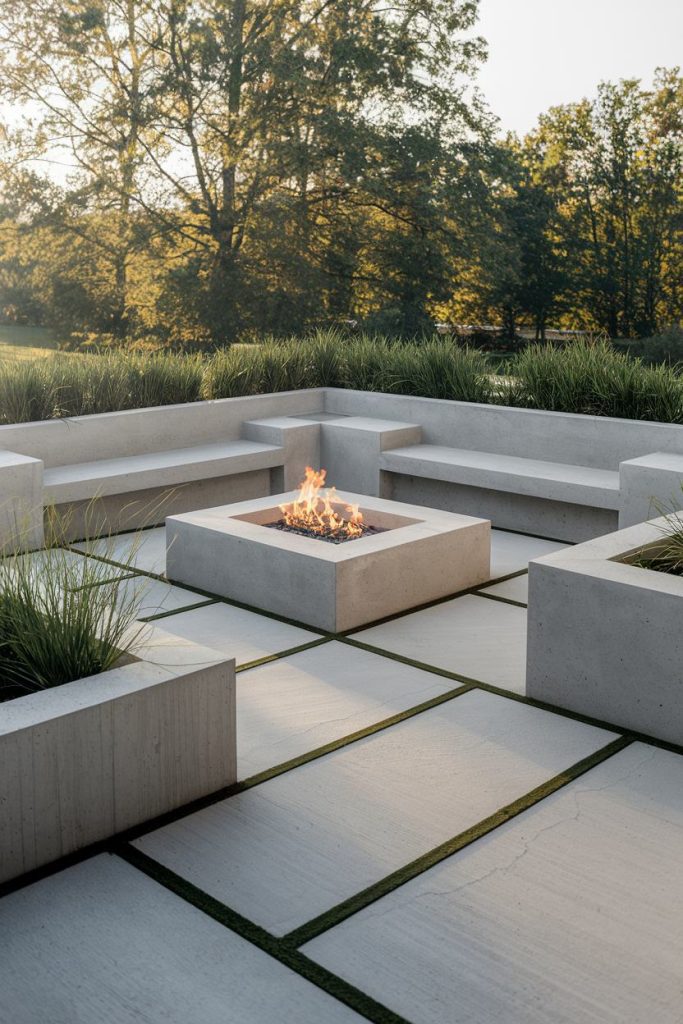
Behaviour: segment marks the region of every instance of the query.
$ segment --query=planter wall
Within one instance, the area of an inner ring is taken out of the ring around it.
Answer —
[[[642,549],[661,542],[663,518],[623,530],[530,562],[529,569],[527,695],[629,729],[683,745],[683,578],[641,568],[623,561]]]
[[[0,883],[235,782],[236,774],[234,662],[195,644],[180,642],[157,629],[151,629],[138,659],[102,674],[0,704]]]

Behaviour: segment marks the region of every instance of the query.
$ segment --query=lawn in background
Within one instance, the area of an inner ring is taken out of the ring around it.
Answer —
[[[56,333],[49,328],[8,324],[0,324],[0,360],[22,360],[39,358],[53,354],[59,344],[59,339]]]

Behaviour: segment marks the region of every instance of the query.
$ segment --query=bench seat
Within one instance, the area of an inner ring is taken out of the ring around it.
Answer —
[[[49,505],[81,501],[103,496],[130,493],[147,489],[167,487],[172,488],[191,482],[234,475],[283,465],[283,449],[277,446],[246,440],[238,440],[88,462],[49,468],[44,471],[45,500]]]
[[[462,485],[535,497],[547,500],[570,503],[612,510],[619,509],[619,472],[615,471],[529,459],[466,449],[420,444],[388,451],[380,454],[380,469],[394,473],[432,479]]]

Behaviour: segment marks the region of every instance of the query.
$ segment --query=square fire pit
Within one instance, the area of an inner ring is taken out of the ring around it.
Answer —
[[[283,518],[280,506],[296,500],[295,492],[174,516],[167,519],[167,575],[172,580],[239,601],[332,632],[342,632],[487,581],[490,575],[490,523],[486,520],[344,492],[334,493],[335,506],[359,505],[368,534],[339,543],[269,527]]]

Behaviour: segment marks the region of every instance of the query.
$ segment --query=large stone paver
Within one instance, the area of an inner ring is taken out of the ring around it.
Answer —
[[[238,772],[242,779],[364,728],[452,689],[458,684],[420,670],[334,641],[245,672],[238,676],[237,700]]]
[[[679,1024],[683,1018],[683,757],[636,743],[522,815],[304,946],[302,951],[417,1024],[640,1024]]]
[[[5,1024],[213,1024],[321,1024],[353,1024],[362,1020],[358,1015],[251,944],[192,907],[120,859],[103,854],[0,900],[0,1020]]]
[[[397,654],[477,680],[521,693],[525,690],[526,666],[526,610],[512,605],[483,599],[475,595],[466,595],[355,633],[354,637],[360,641]]]
[[[135,841],[141,850],[275,934],[284,934],[464,830],[612,740],[614,734],[480,691],[470,691],[444,704],[265,783],[170,824]]]
[[[207,597],[181,587],[171,585],[162,581],[140,575],[127,580],[119,584],[117,590],[120,600],[125,601],[133,599],[138,602],[138,617],[142,618],[167,613],[175,612],[207,601]]]
[[[491,578],[496,578],[527,569],[529,560],[563,549],[569,545],[560,542],[550,541],[540,538],[497,530],[493,530],[491,536]]]
[[[191,611],[175,614],[163,620],[163,629],[169,633],[195,642],[235,658],[239,666],[314,641],[319,635],[301,627],[293,626],[232,605],[218,603]]]
[[[492,595],[527,604],[528,598],[528,574],[524,574],[483,589],[480,593]]]
[[[74,547],[91,554],[111,560],[124,563],[134,569],[159,575],[165,574],[166,564],[166,533],[165,526],[148,530],[121,534],[110,538],[106,538],[75,544]]]

